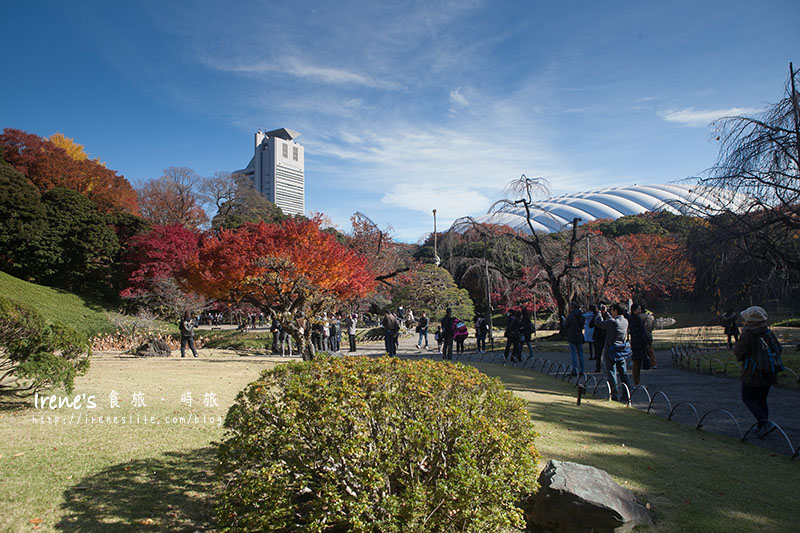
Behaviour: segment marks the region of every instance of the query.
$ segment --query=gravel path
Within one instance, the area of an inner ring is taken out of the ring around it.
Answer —
[[[702,430],[728,435],[739,440],[755,421],[741,401],[741,382],[735,377],[713,376],[686,369],[674,368],[669,351],[657,352],[658,368],[642,372],[642,382],[651,396],[656,398],[651,413],[667,418],[671,406],[674,410],[672,419],[676,422],[696,427],[699,419],[703,418]],[[776,430],[762,440],[748,435],[748,442],[771,450],[777,453],[790,455],[800,447],[800,391],[795,389],[772,387],[769,396],[770,419],[777,423],[786,435]],[[401,337],[398,355],[402,357],[424,357],[438,358],[435,341],[428,352],[415,349],[416,336]],[[483,355],[472,352],[453,358],[465,362],[482,360],[502,364],[502,351]],[[535,357],[566,365],[570,363],[569,353],[563,352],[536,352]],[[381,344],[371,343],[360,346],[358,353],[364,355],[378,355],[384,353]],[[646,410],[649,402],[646,394],[641,390],[633,393],[633,407]],[[589,379],[589,395],[594,387],[596,380],[604,379],[605,375],[591,373]],[[586,369],[594,370],[594,361],[586,360]],[[525,371],[531,372],[531,362],[526,362]],[[726,414],[715,410],[727,410],[735,420]],[[669,397],[669,405],[666,400],[659,392]],[[538,362],[536,366],[538,372],[542,365]],[[628,371],[629,380],[632,385],[632,377]],[[696,415],[688,404],[694,407]]]

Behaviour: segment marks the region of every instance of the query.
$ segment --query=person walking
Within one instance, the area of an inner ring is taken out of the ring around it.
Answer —
[[[636,303],[631,306],[631,313],[626,317],[629,322],[630,341],[632,354],[632,370],[634,385],[640,385],[641,369],[646,358],[649,361],[649,355],[648,348],[652,343],[652,338],[645,328],[644,322],[642,319],[643,308],[640,304]]]
[[[396,355],[396,343],[397,333],[399,330],[399,325],[397,317],[389,310],[387,310],[382,321],[382,325],[384,330],[384,334],[385,346],[387,355],[391,357]]]
[[[187,309],[183,315],[182,319],[179,324],[179,327],[181,335],[181,344],[180,346],[181,358],[185,357],[185,351],[187,343],[195,358],[199,357],[194,342],[194,328],[195,326],[194,321]]]
[[[418,321],[416,328],[416,330],[419,335],[418,341],[416,347],[418,350],[422,349],[422,343],[424,338],[424,347],[427,351],[429,347],[428,338],[428,330],[430,323],[430,321],[425,311],[423,311]]]
[[[583,313],[578,303],[573,301],[569,305],[570,312],[564,321],[564,327],[569,347],[572,367],[571,375],[584,375],[584,356],[583,349],[584,335],[583,331],[584,319]]]
[[[781,357],[782,347],[772,331],[767,326],[768,317],[766,312],[761,306],[751,306],[740,313],[745,322],[741,335],[734,345],[733,349],[737,360],[742,362],[742,368],[740,378],[742,382],[741,393],[742,401],[756,419],[757,423],[755,434],[758,438],[763,438],[776,427],[769,420],[769,411],[767,399],[771,386],[777,383],[777,371],[783,370],[782,366],[769,370],[756,368],[757,350],[762,349],[769,350]]]
[[[604,329],[606,336],[604,350],[604,357],[607,370],[608,381],[611,391],[612,400],[618,401],[617,383],[621,382],[628,386],[629,384],[625,369],[625,359],[631,355],[630,345],[626,341],[628,330],[628,321],[624,318],[622,306],[614,303],[611,307],[610,317],[607,313],[602,313],[602,322],[595,321],[595,328]]]
[[[732,348],[739,338],[739,333],[740,333],[736,318],[736,313],[729,308],[722,318],[723,321],[724,333],[727,337],[727,342],[728,348]]]
[[[440,336],[442,340],[442,349],[443,359],[448,360],[452,360],[453,345],[454,337],[454,319],[452,315],[452,309],[448,307],[444,316],[441,321],[441,329]]]

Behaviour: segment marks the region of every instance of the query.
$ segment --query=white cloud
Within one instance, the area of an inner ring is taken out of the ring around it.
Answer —
[[[659,116],[666,121],[681,124],[686,126],[701,127],[707,126],[712,122],[723,117],[752,114],[761,111],[754,108],[735,108],[708,110],[699,110],[692,108],[688,108],[681,110],[673,110],[660,112]]]
[[[461,187],[457,183],[452,185],[444,184],[397,184],[381,198],[381,202],[386,205],[408,209],[425,213],[432,213],[432,209],[437,209],[437,213],[442,219],[451,221],[467,213],[474,213],[484,211],[491,201],[488,197],[476,191]]]
[[[306,62],[297,57],[291,57],[278,62],[257,61],[253,62],[244,60],[235,61],[231,63],[204,58],[204,63],[208,66],[222,72],[227,72],[252,75],[263,75],[279,73],[323,84],[366,87],[393,90],[397,90],[402,87],[398,84],[388,80],[378,79],[343,68],[320,66]]]
[[[470,107],[470,101],[461,93],[461,89],[457,88],[450,92],[450,100],[453,105],[460,107]]]

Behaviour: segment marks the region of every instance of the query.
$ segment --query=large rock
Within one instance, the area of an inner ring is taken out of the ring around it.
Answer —
[[[539,478],[540,489],[532,498],[528,521],[533,531],[560,532],[610,532],[627,531],[640,524],[651,525],[653,522],[646,509],[635,498],[632,493],[615,482],[606,472],[590,466],[569,462],[563,462],[550,460]]]
[[[136,349],[136,355],[142,357],[169,357],[171,354],[171,349],[162,339],[152,339],[151,340],[143,344]]]

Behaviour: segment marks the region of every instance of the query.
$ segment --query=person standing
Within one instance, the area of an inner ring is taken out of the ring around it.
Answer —
[[[634,385],[639,385],[642,366],[645,359],[649,359],[648,347],[652,345],[652,338],[646,330],[642,318],[643,307],[639,304],[633,304],[631,307],[631,312],[628,316],[631,348],[633,365],[632,370]]]
[[[452,360],[453,345],[454,337],[454,320],[452,314],[452,309],[448,307],[444,316],[441,321],[441,329],[440,336],[442,340],[442,349],[443,359],[448,360]]]
[[[288,356],[291,357],[292,355],[292,342],[291,337],[289,333],[282,329],[279,334],[280,342],[280,354],[282,357],[286,356],[287,349],[288,347]]]
[[[653,345],[653,332],[655,324],[655,316],[649,309],[645,309],[643,305],[642,309],[642,313],[641,317],[644,324],[644,328],[650,339],[650,343],[647,347],[648,356],[651,369],[658,369],[657,361]]]
[[[425,311],[423,311],[419,319],[416,329],[419,335],[418,342],[416,347],[419,351],[422,347],[423,338],[424,340],[424,346],[427,351],[429,346],[428,339],[428,330],[430,321]]]
[[[181,335],[181,344],[180,349],[182,358],[185,357],[185,351],[187,343],[195,358],[197,358],[198,354],[195,347],[194,338],[194,330],[195,324],[188,310],[183,313],[183,317],[179,324],[179,327]]]
[[[741,391],[742,401],[757,420],[757,428],[754,434],[759,438],[763,438],[776,427],[769,421],[769,411],[767,399],[771,385],[777,384],[777,373],[758,369],[756,365],[758,345],[763,341],[767,348],[780,356],[782,348],[774,334],[767,326],[768,317],[766,312],[761,306],[751,306],[740,313],[745,322],[741,335],[734,345],[733,349],[737,360],[742,362],[742,368],[740,376],[742,383]]]
[[[486,339],[488,332],[489,327],[486,318],[482,316],[476,315],[475,320],[477,351],[479,353],[486,353]]]
[[[396,356],[396,337],[399,330],[399,325],[397,317],[389,310],[387,310],[382,321],[382,325],[384,330],[384,336],[386,352],[388,356]]]
[[[564,322],[564,327],[569,347],[572,365],[572,370],[571,375],[580,375],[584,374],[584,356],[583,349],[584,335],[583,331],[584,319],[582,311],[577,303],[573,301],[569,305],[570,311]]]
[[[347,327],[349,343],[349,352],[356,352],[356,341],[357,319],[357,314],[353,313],[352,315],[348,315],[345,321],[345,326]]]
[[[518,356],[518,352],[521,352],[520,345],[520,312],[509,309],[507,313],[507,323],[504,335],[507,339],[504,351],[504,360],[508,361],[510,357],[515,360]]]
[[[521,310],[520,324],[521,340],[521,349],[523,344],[528,346],[528,361],[534,357],[531,341],[531,337],[535,330],[529,312],[526,307],[523,306]]]
[[[625,358],[631,354],[630,347],[626,340],[628,329],[628,321],[624,318],[622,306],[614,303],[611,307],[610,317],[607,313],[602,313],[602,322],[595,321],[595,327],[604,330],[606,335],[604,350],[604,355],[607,372],[608,381],[611,391],[612,400],[618,400],[617,385],[618,381],[629,386],[628,379],[625,370]]]
[[[592,341],[595,349],[595,372],[600,373],[602,369],[603,354],[604,350],[606,334],[604,329],[596,327],[597,324],[602,321],[601,313],[606,313],[606,306],[603,304],[599,304],[599,306],[594,309],[594,315],[591,320],[593,331]]]
[[[454,325],[454,339],[456,346],[456,354],[463,354],[464,350],[464,345],[465,341],[468,337],[468,329],[465,322],[462,320],[455,317],[453,321]]]
[[[270,330],[272,334],[272,352],[276,355],[279,351],[281,332],[282,328],[277,318],[278,317],[273,317],[271,323]]]
[[[596,306],[592,303],[587,312],[583,313],[584,321],[584,341],[587,345],[589,350],[589,355],[588,360],[592,360],[596,358],[595,354],[593,338],[594,330],[593,322],[592,320],[596,311]]]

